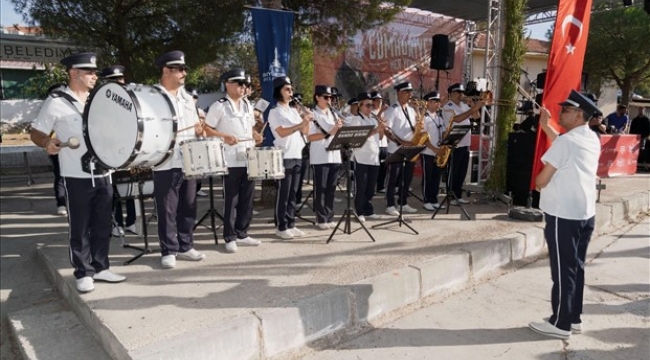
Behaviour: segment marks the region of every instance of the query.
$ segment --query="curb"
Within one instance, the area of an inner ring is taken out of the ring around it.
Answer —
[[[296,357],[312,348],[328,347],[403,316],[434,301],[439,301],[474,284],[519,267],[527,261],[533,260],[547,251],[542,228],[539,224],[525,230],[466,246],[457,251],[435,256],[425,261],[397,269],[316,295],[300,299],[282,308],[254,311],[247,315],[226,319],[213,326],[184,333],[172,339],[163,339],[136,349],[127,350],[76,291],[73,279],[63,277],[48,261],[40,250],[39,257],[51,278],[82,323],[91,331],[110,355],[118,359],[144,359],[209,358],[234,360],[287,359]],[[598,235],[605,234],[636,220],[637,214],[650,210],[650,191],[637,193],[617,201],[597,205],[596,230]],[[230,341],[236,335],[237,341]]]

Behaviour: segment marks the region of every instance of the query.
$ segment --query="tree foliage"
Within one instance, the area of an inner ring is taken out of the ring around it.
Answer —
[[[600,12],[592,14],[589,36],[585,58],[584,69],[589,74],[590,88],[597,92],[605,81],[615,81],[622,93],[621,102],[627,104],[631,94],[637,87],[647,88],[650,84],[650,17],[639,7],[629,7],[620,9]]]
[[[177,49],[185,52],[189,67],[197,67],[212,62],[231,45],[241,40],[246,28],[248,13],[245,6],[260,4],[255,0],[226,0],[212,1],[188,0],[181,1],[163,0],[11,0],[16,11],[22,13],[25,20],[34,25],[38,24],[46,35],[67,39],[80,46],[92,49],[98,53],[100,65],[121,64],[125,66],[127,78],[133,81],[147,83],[155,80],[158,75],[153,63],[156,57],[164,52]],[[355,2],[344,0],[266,0],[261,2],[296,11],[296,35],[309,34],[315,43],[333,46],[346,44],[348,37],[360,30],[364,30],[388,21],[408,4],[410,0],[397,0],[390,2],[375,0],[366,0]]]
[[[496,123],[496,140],[493,166],[488,180],[486,184],[487,188],[494,190],[502,191],[506,190],[506,178],[508,134],[512,131],[513,125],[516,121],[516,109],[515,105],[518,94],[518,86],[521,75],[520,71],[526,49],[526,44],[524,28],[525,12],[527,0],[506,0],[505,22],[507,26],[503,46],[501,52],[503,67],[513,70],[509,71],[502,71],[500,94],[500,100],[511,100],[511,105],[506,104],[500,105]]]
[[[48,94],[48,89],[52,86],[58,84],[67,84],[68,80],[68,74],[62,66],[58,65],[50,66],[46,65],[45,71],[40,71],[34,76],[27,80],[23,86],[23,92],[26,98],[35,98],[44,99]]]
[[[214,60],[215,55],[241,28],[243,21],[242,0],[205,1],[193,0],[176,1],[166,0],[65,0],[58,1],[44,0],[12,0],[16,10],[22,12],[25,20],[40,26],[46,35],[68,39],[81,46],[91,48],[99,54],[100,66],[118,63],[124,65],[129,79],[140,81],[157,76],[157,69],[152,65],[155,58],[164,52],[177,49],[185,52],[188,66],[195,67]]]

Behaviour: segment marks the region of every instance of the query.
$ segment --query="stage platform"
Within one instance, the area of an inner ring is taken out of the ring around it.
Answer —
[[[541,224],[518,221],[507,218],[507,205],[497,202],[470,204],[465,207],[477,220],[462,220],[458,207],[452,207],[449,215],[442,210],[433,221],[415,198],[408,201],[419,213],[404,215],[420,234],[415,236],[407,227],[392,226],[370,230],[377,241],[373,243],[362,230],[349,235],[338,232],[330,244],[325,243],[331,231],[322,231],[303,221],[296,223],[308,235],[292,240],[279,240],[274,234],[271,209],[263,209],[254,218],[250,235],[263,241],[260,247],[240,247],[236,254],[226,254],[219,229],[219,245],[215,246],[211,231],[203,227],[197,228],[195,248],[208,256],[201,262],[177,261],[177,268],[162,270],[158,250],[155,218],[148,227],[154,252],[127,266],[122,264],[137,252],[120,247],[119,239],[113,239],[111,254],[112,270],[129,278],[126,282],[118,284],[96,283],[96,290],[83,296],[77,293],[68,258],[66,219],[49,214],[53,211],[52,189],[47,176],[39,175],[36,184],[26,188],[23,177],[2,177],[2,241],[36,240],[41,243],[39,259],[70,307],[110,356],[116,359],[246,359],[296,358],[308,347],[329,345],[401,316],[428,302],[440,300],[450,293],[495,276],[545,253]],[[603,234],[634,220],[638,213],[650,210],[650,174],[641,174],[629,177],[604,179],[607,189],[603,191],[598,205],[597,230]],[[383,213],[383,197],[373,199],[377,213]],[[207,198],[200,198],[198,216],[207,210]],[[143,240],[136,236],[127,236],[128,243],[137,244]],[[217,208],[221,212],[221,191],[216,191]],[[368,221],[365,225],[373,225],[392,218],[386,215],[382,220]],[[341,215],[345,202],[336,204],[336,213]],[[313,220],[312,212],[306,208],[302,213]],[[482,200],[480,194],[474,194],[471,200]],[[151,212],[152,202],[147,201],[147,212]]]

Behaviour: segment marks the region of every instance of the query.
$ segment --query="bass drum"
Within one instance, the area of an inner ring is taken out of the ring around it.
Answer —
[[[83,114],[83,135],[87,146],[100,165],[112,169],[122,169],[134,167],[153,168],[165,162],[172,153],[175,143],[177,128],[176,112],[170,99],[161,89],[152,86],[136,84],[123,85],[115,82],[109,82],[96,87],[91,94]]]

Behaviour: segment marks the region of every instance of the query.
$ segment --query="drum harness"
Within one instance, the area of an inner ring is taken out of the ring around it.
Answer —
[[[99,175],[105,175],[109,171],[101,167],[97,167],[97,162],[94,154],[90,151],[90,147],[87,146],[87,150],[85,154],[81,157],[81,161],[82,171],[91,174],[91,179],[93,187],[95,186],[95,170],[97,170]],[[80,102],[69,94],[61,90],[55,90],[50,93],[51,98],[62,98],[66,100],[83,118],[83,113],[80,112],[75,104]]]

